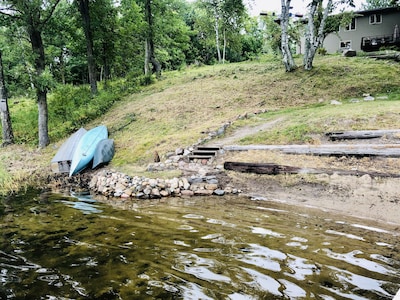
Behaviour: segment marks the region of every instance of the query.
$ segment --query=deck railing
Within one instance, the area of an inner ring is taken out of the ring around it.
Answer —
[[[389,34],[391,35],[386,35],[372,36],[362,37],[361,42],[361,50],[366,51],[374,51],[378,50],[383,47],[400,47],[400,37],[399,35]]]

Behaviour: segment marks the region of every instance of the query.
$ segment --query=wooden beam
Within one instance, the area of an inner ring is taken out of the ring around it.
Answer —
[[[225,170],[229,170],[246,173],[264,174],[268,175],[289,174],[326,174],[330,175],[334,174],[352,176],[358,176],[369,175],[372,177],[381,177],[400,178],[400,174],[396,174],[375,172],[366,172],[354,170],[324,169],[305,168],[290,166],[280,165],[272,163],[258,163],[236,162],[232,162],[226,161],[224,165]]]
[[[352,139],[366,139],[379,138],[385,136],[391,136],[391,137],[397,134],[400,134],[400,130],[362,130],[360,131],[345,131],[333,132],[329,132],[325,134],[329,139],[335,141],[335,140]]]
[[[359,157],[370,156],[393,157],[400,157],[400,144],[324,144],[320,145],[244,145],[246,146],[238,145],[223,146],[225,151],[241,151],[258,150],[281,151],[287,154],[301,154],[327,156],[355,156]]]

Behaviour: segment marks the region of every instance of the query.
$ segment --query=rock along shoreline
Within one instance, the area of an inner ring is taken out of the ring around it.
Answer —
[[[136,176],[132,177],[119,172],[111,172],[107,170],[103,170],[94,175],[89,184],[89,188],[92,192],[106,197],[121,198],[152,199],[166,197],[197,196],[217,195],[222,196],[227,193],[236,194],[240,191],[230,187],[226,187],[222,188],[216,175],[208,175],[204,176],[198,175],[193,175],[189,177],[175,177],[171,179],[151,178]]]

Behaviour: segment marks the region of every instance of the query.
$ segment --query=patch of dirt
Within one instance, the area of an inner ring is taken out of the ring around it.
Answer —
[[[233,144],[237,141],[250,135],[251,135],[270,129],[274,126],[276,125],[284,119],[282,118],[278,118],[278,119],[255,126],[246,126],[242,127],[234,132],[234,133],[230,135],[211,142],[210,144],[214,145],[215,146],[221,146],[226,145]]]
[[[323,174],[315,175],[304,174],[288,175],[266,175],[243,173],[227,171],[223,180],[236,188],[240,189],[246,194],[254,199],[283,202],[304,207],[316,208],[337,213],[344,215],[353,216],[377,222],[382,222],[396,226],[400,224],[399,218],[400,206],[400,178],[392,178],[376,177],[368,175],[358,176],[344,176]],[[254,150],[250,151],[228,152],[218,158],[218,163],[222,164],[227,161],[269,163],[306,168],[333,169],[398,174],[400,169],[400,158],[374,157],[363,157],[359,158],[347,156],[338,157],[332,156],[318,156],[285,154],[278,151],[271,151]],[[260,130],[260,128],[267,129],[274,124],[267,123],[262,127],[249,127],[241,130],[223,140],[217,140],[219,145],[221,141],[226,145],[233,143],[243,137],[243,133],[252,134]],[[400,144],[399,138],[395,136],[363,140],[362,143],[371,144]],[[321,136],[317,137],[325,143],[334,143]],[[352,139],[348,144],[355,143]],[[347,141],[340,141],[340,143],[347,143]]]

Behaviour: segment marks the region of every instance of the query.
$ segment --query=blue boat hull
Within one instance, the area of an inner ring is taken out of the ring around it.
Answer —
[[[70,171],[69,176],[76,174],[83,170],[90,163],[94,156],[95,150],[99,142],[104,139],[108,139],[108,132],[106,126],[102,125],[90,130],[81,138],[77,146],[73,156]]]
[[[106,164],[106,163],[110,162],[114,155],[115,149],[114,144],[114,140],[112,139],[102,139],[98,144],[95,151],[93,159],[92,169],[93,169],[102,164]]]

